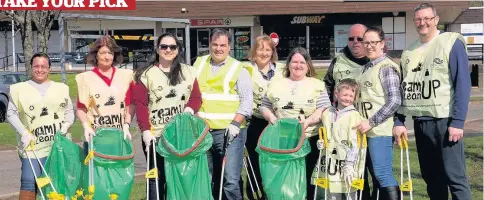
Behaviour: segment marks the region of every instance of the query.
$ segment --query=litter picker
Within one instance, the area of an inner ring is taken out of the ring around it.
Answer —
[[[257,177],[255,176],[254,167],[252,167],[252,162],[250,161],[249,152],[248,153],[247,148],[244,144],[244,164],[245,166],[247,162],[249,163],[249,167],[252,172],[252,175],[254,178],[255,185],[257,189],[257,191],[252,190],[253,195],[255,198],[260,199],[264,199],[264,197],[262,195],[262,191],[260,190],[259,183],[257,183]],[[249,180],[249,182],[251,189],[253,188],[251,181],[250,173],[251,172],[247,171],[247,166],[246,166],[247,176],[247,177]]]
[[[412,191],[413,191],[411,176],[410,167],[409,155],[408,146],[408,142],[404,136],[402,135],[400,142],[398,144],[400,148],[401,152],[400,153],[400,171],[401,175],[400,180],[401,178],[400,192],[401,200],[403,200],[403,192],[409,192],[410,196],[410,200],[413,200],[413,195]],[[403,153],[403,149],[405,149],[406,153],[406,160],[408,181],[404,181],[404,175]],[[402,140],[403,142],[403,148],[402,145]]]
[[[318,186],[325,189],[324,200],[327,200],[329,186],[328,188],[328,176],[327,171],[325,168],[324,178],[319,178],[319,173],[321,169],[321,158],[322,152],[322,148],[319,152],[319,155],[317,163],[317,170],[315,182],[314,200],[316,200],[317,196]],[[320,127],[319,130],[319,139],[324,141],[324,146],[325,162],[325,166],[323,167],[327,168],[328,158],[328,152],[327,150],[328,146],[328,142],[326,128],[324,127]]]
[[[357,143],[359,150],[358,159],[356,167],[356,172],[358,172],[360,168],[364,167],[366,158],[367,146],[367,141],[366,134],[358,131],[357,134]],[[364,181],[364,173],[361,173],[358,177],[358,179],[352,181],[351,183],[351,187],[355,188],[360,191],[360,195],[359,198],[361,200],[363,195]],[[355,194],[355,199],[359,199],[357,198],[358,191]],[[362,155],[364,156],[359,156]],[[347,197],[349,196],[348,194]]]
[[[48,174],[40,160],[36,154],[35,150],[34,149],[34,141],[31,141],[29,145],[24,149],[23,150],[25,154],[26,155],[35,178],[37,186],[38,186],[41,196],[42,199],[45,200],[46,195],[48,200],[64,200],[64,195],[60,194],[58,194]],[[27,150],[30,150],[33,154],[42,171],[45,176],[46,177],[40,177],[37,175],[30,157],[28,153],[27,154]],[[51,193],[44,195],[42,189],[42,188],[46,186],[46,185],[50,185],[53,191]],[[29,134],[33,134],[30,131]]]
[[[219,194],[219,200],[221,200],[223,195],[223,185],[224,173],[226,161],[226,152],[228,145],[228,130],[227,128],[224,134],[224,138],[222,154],[223,154],[222,167],[220,183]]]
[[[158,172],[156,156],[155,145],[155,139],[154,141],[153,139],[151,144],[149,144],[147,154],[147,172],[145,173],[146,183],[146,196],[147,200],[149,199],[149,187],[150,189],[149,183],[149,179],[155,179],[156,189],[156,196],[157,200],[159,200],[159,189],[158,191],[159,185],[158,180],[159,176]],[[149,148],[151,146],[153,151],[153,155],[154,168],[152,169],[150,169],[150,158],[151,154]],[[153,134],[153,128],[151,128],[151,134]]]

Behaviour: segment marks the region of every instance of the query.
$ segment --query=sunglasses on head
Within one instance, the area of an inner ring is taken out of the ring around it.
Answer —
[[[355,38],[358,42],[362,42],[363,40],[363,38],[361,37],[350,37],[349,36],[348,41],[355,41]]]
[[[177,49],[179,47],[176,45],[171,45],[161,44],[160,46],[159,44],[159,49],[163,50],[167,50],[169,48],[173,51]]]

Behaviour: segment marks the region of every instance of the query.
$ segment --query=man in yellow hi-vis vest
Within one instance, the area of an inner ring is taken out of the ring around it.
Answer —
[[[208,152],[209,168],[212,175],[212,180],[215,184],[212,189],[217,197],[220,185],[220,173],[224,168],[223,190],[222,195],[231,200],[234,199],[238,200],[242,199],[241,185],[239,185],[243,160],[244,145],[246,140],[246,118],[250,117],[252,113],[253,94],[250,74],[244,64],[229,56],[230,48],[232,37],[228,31],[223,29],[213,29],[210,38],[210,55],[198,57],[194,65],[197,72],[197,77],[202,97],[202,105],[198,113],[199,116],[206,120],[210,127],[210,132],[213,138],[213,148]],[[225,140],[227,140],[228,147],[225,148]],[[221,168],[221,162],[224,158],[223,166]]]
[[[468,60],[464,38],[458,33],[447,32],[441,34],[437,28],[439,20],[436,10],[433,6],[427,3],[423,3],[416,8],[413,21],[419,35],[419,39],[405,49],[401,58],[403,101],[395,119],[395,126],[392,132],[398,142],[402,136],[407,137],[407,130],[404,125],[405,115],[411,115],[414,119],[415,136],[421,173],[423,178],[427,184],[427,192],[431,200],[448,199],[448,190],[450,190],[453,200],[464,199],[471,199],[471,194],[466,172],[465,159],[463,148],[463,128],[467,113],[471,86],[468,68]]]

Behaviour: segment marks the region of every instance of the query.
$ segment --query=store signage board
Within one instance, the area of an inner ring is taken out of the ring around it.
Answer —
[[[324,15],[320,15],[316,16],[294,16],[290,24],[318,24],[322,23],[322,22],[325,17]]]
[[[192,26],[226,26],[231,24],[231,20],[228,18],[225,18],[221,19],[193,19],[190,21]]]

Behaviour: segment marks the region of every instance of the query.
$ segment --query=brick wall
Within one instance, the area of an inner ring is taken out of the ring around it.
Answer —
[[[420,2],[415,1],[395,2],[335,2],[307,1],[285,1],[281,2],[265,1],[229,1],[225,2],[217,1],[187,1],[150,1],[136,1],[137,10],[133,11],[105,11],[101,12],[85,11],[77,11],[77,13],[85,13],[109,15],[135,16],[152,17],[181,18],[189,18],[216,17],[227,16],[276,15],[307,14],[330,13],[354,13],[377,12],[412,11]],[[468,2],[453,1],[446,1],[434,2],[431,3],[438,8],[439,12],[447,10],[463,10],[468,8]],[[190,12],[186,13],[181,13],[181,8],[185,8]]]

